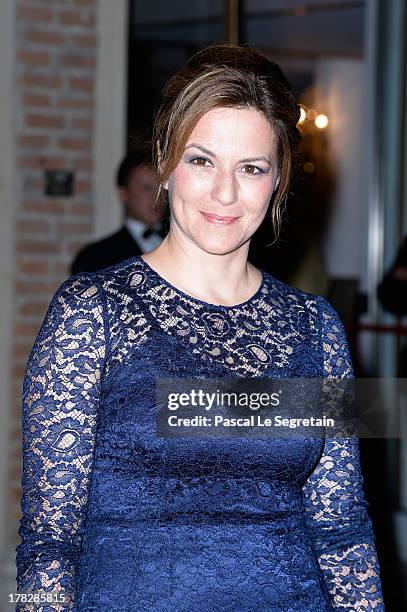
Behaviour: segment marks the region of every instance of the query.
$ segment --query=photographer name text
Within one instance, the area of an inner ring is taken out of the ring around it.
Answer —
[[[287,418],[277,415],[271,418],[253,414],[246,417],[227,418],[221,415],[217,415],[213,417],[198,415],[191,417],[179,417],[171,414],[168,418],[168,425],[172,427],[190,427],[192,428],[205,427],[280,427],[294,429],[300,427],[335,427],[335,420],[324,416],[321,418],[312,417],[306,418]]]

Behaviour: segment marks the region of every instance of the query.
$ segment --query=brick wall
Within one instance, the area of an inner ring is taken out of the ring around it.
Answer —
[[[16,0],[16,87],[15,110],[17,184],[16,210],[14,343],[11,370],[13,382],[12,424],[10,433],[9,472],[8,524],[15,526],[20,517],[21,477],[21,395],[22,377],[30,349],[53,292],[69,274],[69,265],[74,254],[81,245],[89,239],[92,224],[93,190],[93,161],[92,148],[95,102],[96,24],[97,0]],[[48,197],[44,195],[44,169],[71,169],[76,173],[74,195],[67,197]],[[10,529],[10,547],[20,540]]]

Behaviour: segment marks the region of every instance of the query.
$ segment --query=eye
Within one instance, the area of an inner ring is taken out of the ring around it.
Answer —
[[[263,171],[260,167],[252,165],[253,164],[246,164],[244,167],[246,173],[250,175],[264,174],[264,169]]]
[[[208,159],[204,157],[202,157],[196,156],[198,157],[194,157],[189,160],[189,163],[191,163],[198,166],[205,166],[207,161],[208,162],[210,163]]]

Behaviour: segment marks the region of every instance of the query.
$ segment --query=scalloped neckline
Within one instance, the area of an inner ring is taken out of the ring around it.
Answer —
[[[153,268],[140,256],[135,256],[149,272],[154,276],[163,284],[170,288],[179,295],[202,306],[218,310],[231,310],[238,309],[251,304],[252,302],[257,300],[260,296],[266,283],[266,277],[264,272],[262,269],[258,268],[261,274],[261,281],[260,285],[253,295],[244,301],[234,305],[229,305],[215,304],[201,300],[187,293],[176,287],[166,279]]]

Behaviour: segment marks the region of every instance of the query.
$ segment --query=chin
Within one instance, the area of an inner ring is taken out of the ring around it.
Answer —
[[[204,251],[211,254],[221,255],[230,253],[238,249],[241,245],[240,243],[232,242],[229,240],[223,240],[219,239],[214,241],[205,240],[195,243]]]

